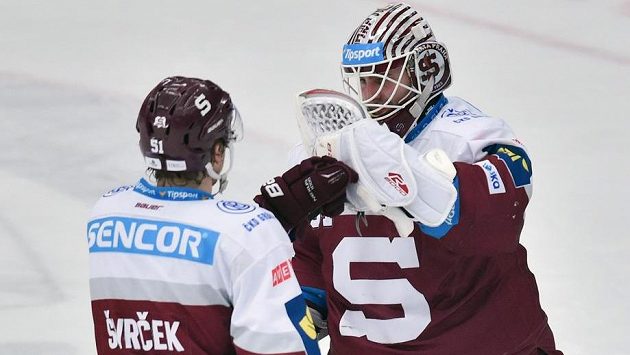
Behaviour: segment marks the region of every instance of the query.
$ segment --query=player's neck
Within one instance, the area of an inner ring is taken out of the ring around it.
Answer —
[[[201,190],[205,192],[212,193],[212,188],[215,182],[215,180],[208,176],[206,176],[198,184],[196,180],[174,179],[165,179],[157,181],[157,186],[162,187],[180,187],[191,188]]]

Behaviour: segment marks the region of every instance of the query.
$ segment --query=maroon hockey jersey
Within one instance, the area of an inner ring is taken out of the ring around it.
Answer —
[[[526,250],[519,242],[528,196],[526,190],[518,185],[502,155],[506,150],[499,148],[481,164],[456,163],[458,198],[449,222],[451,228],[442,236],[434,230],[416,227],[410,237],[400,237],[391,221],[382,216],[346,214],[333,218],[319,218],[298,229],[293,264],[301,286],[326,291],[327,315],[332,354],[397,354],[406,353],[440,355],[465,354],[558,354],[546,315],[541,307],[535,278],[528,268]],[[502,193],[493,193],[488,169],[500,176]],[[488,162],[493,165],[487,169],[482,165]]]

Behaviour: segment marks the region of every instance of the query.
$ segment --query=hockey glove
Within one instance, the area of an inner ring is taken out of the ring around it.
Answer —
[[[306,159],[286,172],[281,176],[270,180],[261,187],[261,193],[253,199],[262,207],[271,211],[281,223],[288,232],[300,223],[311,219],[321,213],[330,217],[340,214],[343,210],[343,205],[345,201],[345,192],[348,184],[358,182],[358,176],[356,172],[342,162],[328,156],[320,157],[315,156]]]

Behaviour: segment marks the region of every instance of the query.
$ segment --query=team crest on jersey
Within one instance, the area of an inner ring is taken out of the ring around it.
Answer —
[[[230,201],[222,200],[217,203],[217,206],[221,211],[232,214],[243,214],[248,213],[255,210],[255,206],[234,201]]]

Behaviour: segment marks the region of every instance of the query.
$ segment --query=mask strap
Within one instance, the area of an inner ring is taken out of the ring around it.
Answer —
[[[427,84],[422,92],[415,101],[412,105],[409,110],[410,114],[415,118],[418,119],[426,107],[427,101],[431,93],[432,93],[435,79],[434,76],[431,76]]]
[[[221,193],[226,189],[228,181],[227,179],[227,175],[232,168],[234,159],[234,148],[233,143],[229,142],[226,147],[229,151],[230,158],[229,161],[229,165],[225,171],[221,174],[217,173],[212,169],[212,165],[206,167],[207,172],[210,177],[219,182],[219,190],[216,194]]]

